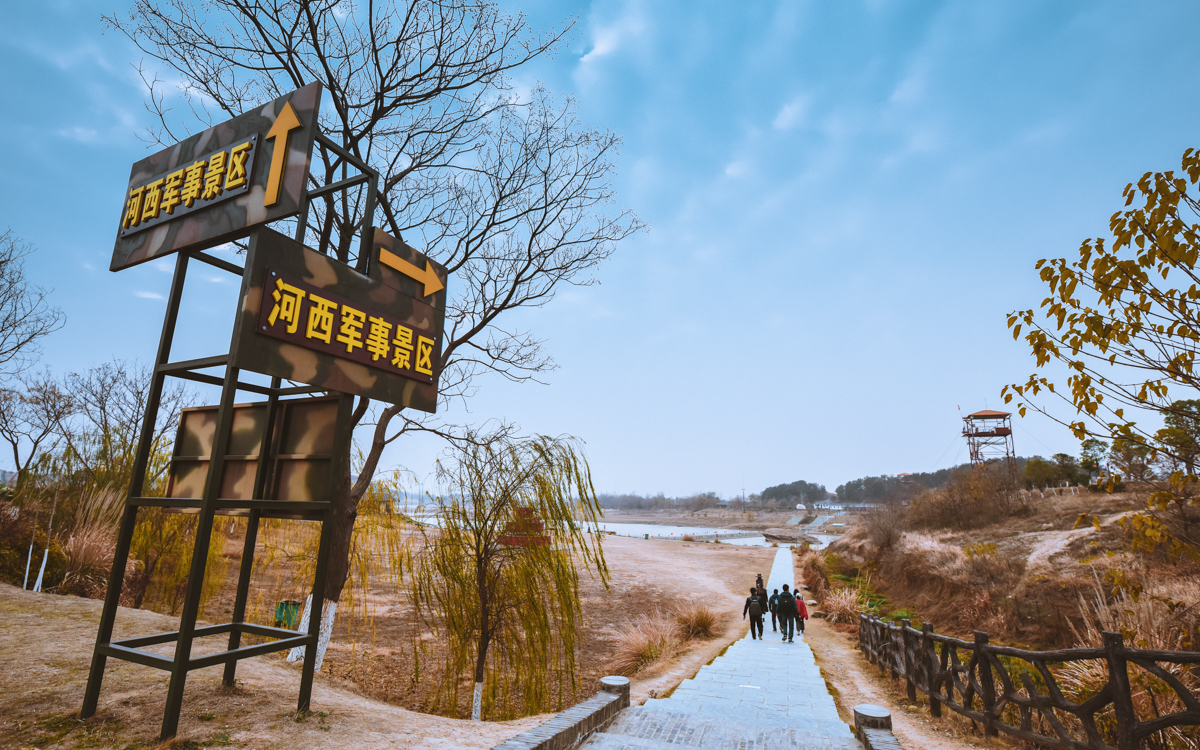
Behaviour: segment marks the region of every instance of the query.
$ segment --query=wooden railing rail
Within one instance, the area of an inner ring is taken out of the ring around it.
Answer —
[[[990,644],[986,632],[976,630],[971,641],[934,633],[930,622],[917,631],[907,619],[896,625],[862,613],[859,624],[859,644],[865,656],[893,679],[905,678],[909,701],[916,701],[917,690],[927,695],[932,717],[942,716],[942,706],[981,724],[987,737],[1003,733],[1048,747],[1070,750],[1136,750],[1152,734],[1178,726],[1200,726],[1200,697],[1179,677],[1188,676],[1190,685],[1197,685],[1195,666],[1200,664],[1200,652],[1127,648],[1120,633],[1104,632],[1104,647],[1036,651]],[[1060,687],[1062,669],[1084,670],[1093,676],[1102,675],[1081,703],[1071,702]],[[1150,694],[1149,710],[1154,716],[1139,716],[1134,704],[1134,683],[1139,686],[1139,695]],[[1137,668],[1131,677],[1131,664]]]

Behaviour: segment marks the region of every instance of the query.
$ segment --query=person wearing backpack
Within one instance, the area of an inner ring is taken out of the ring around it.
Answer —
[[[748,613],[750,617],[750,633],[753,639],[761,638],[763,631],[763,610],[761,601],[756,588],[751,588],[750,595],[747,599],[744,607],[743,616],[744,621]],[[757,626],[757,636],[755,635],[756,631]]]
[[[777,605],[779,597],[779,589],[774,589],[773,593],[768,600],[768,608],[771,614],[773,632],[777,632]]]
[[[777,603],[777,612],[779,619],[781,640],[786,643],[793,643],[795,618],[798,611],[796,605],[795,598],[789,590],[788,584],[784,584]]]
[[[764,588],[759,586],[756,591],[756,595],[760,603],[760,607],[764,621],[765,626],[765,620],[769,611],[769,598]]]

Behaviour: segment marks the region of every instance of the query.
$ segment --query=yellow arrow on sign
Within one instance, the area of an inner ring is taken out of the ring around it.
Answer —
[[[444,287],[430,261],[426,258],[426,265],[424,270],[406,261],[384,248],[380,246],[380,262],[409,277],[424,285],[424,296],[427,297],[443,289]]]
[[[274,145],[270,169],[263,206],[271,206],[277,203],[279,199],[280,188],[285,167],[289,136],[291,131],[302,126],[290,102],[286,102],[283,108],[266,134],[265,139],[274,139]]]

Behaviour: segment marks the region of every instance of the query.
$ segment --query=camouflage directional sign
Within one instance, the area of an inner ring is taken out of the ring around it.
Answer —
[[[175,251],[202,249],[243,237],[252,227],[298,214],[303,202],[322,89],[320,83],[313,83],[204,131],[134,164],[119,216],[116,242],[110,270],[116,271]]]
[[[447,281],[446,269],[398,239],[376,228],[367,275],[265,227],[251,235],[239,312],[234,335],[235,367],[336,391],[363,396],[432,413],[436,411]]]

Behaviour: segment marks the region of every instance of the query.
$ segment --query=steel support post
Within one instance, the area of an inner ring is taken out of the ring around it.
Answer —
[[[179,252],[168,298],[162,331],[137,448],[127,498],[141,496],[153,439],[165,376],[159,369],[169,361],[188,264],[188,254]],[[89,718],[95,714],[107,659],[101,650],[110,643],[123,584],[126,564],[139,509],[127,500],[114,551],[113,565],[108,584],[83,703],[80,714],[81,718]]]
[[[247,526],[235,603],[231,621],[236,627],[230,633],[227,650],[232,651],[240,647],[241,632],[236,626],[245,622],[245,613],[256,545],[260,514],[260,510],[254,509],[247,520]],[[271,393],[268,397],[263,435],[260,444],[256,475],[251,497],[255,499],[266,499],[267,480],[273,457],[275,425],[279,398],[278,393],[281,383],[280,377],[273,377],[271,383]],[[232,687],[235,682],[237,659],[226,663],[223,675],[223,684]]]
[[[212,450],[200,510],[186,592],[181,617],[162,726],[161,738],[165,740],[176,734],[190,660],[208,553],[215,516],[215,502],[220,492],[232,423],[233,408],[236,398],[239,369],[228,364],[223,385]]]

